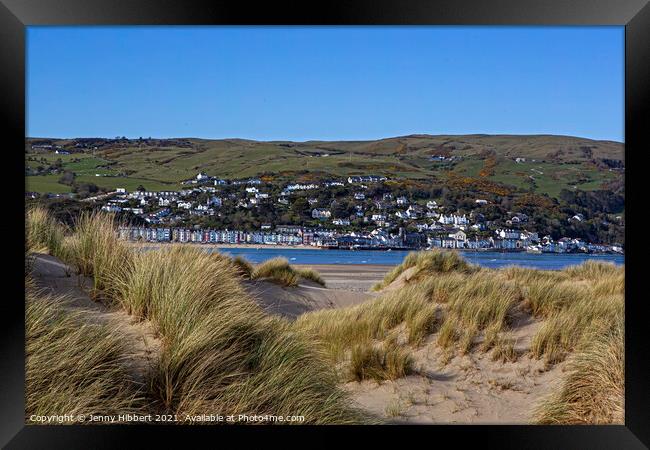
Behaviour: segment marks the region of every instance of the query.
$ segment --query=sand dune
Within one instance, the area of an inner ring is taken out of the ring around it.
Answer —
[[[51,294],[54,301],[63,296],[68,300],[63,303],[64,307],[79,313],[90,323],[111,323],[118,326],[125,340],[129,341],[128,367],[134,382],[141,384],[145,382],[147,373],[155,364],[160,352],[161,342],[151,323],[146,320],[138,321],[124,310],[117,307],[110,307],[98,301],[94,301],[90,295],[93,284],[92,279],[76,274],[76,271],[58,259],[49,255],[37,254],[34,260],[32,275],[37,287],[43,289],[46,294]]]
[[[293,287],[283,287],[268,281],[247,281],[243,283],[251,295],[268,313],[277,314],[294,319],[303,313],[320,309],[346,307],[374,298],[370,293],[359,292],[324,288],[312,282],[308,282],[303,280],[300,285]]]
[[[515,348],[519,356],[516,362],[493,362],[489,354],[477,351],[445,361],[444,352],[436,342],[437,333],[432,335],[412,354],[419,374],[381,383],[373,381],[351,382],[344,385],[346,389],[361,407],[395,423],[428,424],[470,423],[475,424],[530,424],[533,408],[539,400],[559,386],[564,376],[565,362],[547,368],[543,362],[526,355],[530,340],[540,324],[537,320],[523,321],[514,328],[513,335],[517,342]]]

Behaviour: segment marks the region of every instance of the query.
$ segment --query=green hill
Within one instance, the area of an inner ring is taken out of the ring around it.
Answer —
[[[65,190],[66,186],[59,188],[51,173],[35,170],[61,159],[63,171],[75,172],[77,182],[93,183],[105,188],[124,187],[132,189],[141,184],[148,189],[174,189],[183,180],[194,177],[199,171],[222,178],[240,178],[272,174],[276,179],[291,180],[306,172],[332,177],[368,174],[384,175],[392,179],[407,179],[425,182],[443,182],[450,177],[481,179],[556,196],[562,188],[591,190],[622,186],[624,167],[624,149],[622,143],[566,136],[544,135],[413,135],[369,141],[256,141],[241,139],[225,139],[215,140],[188,138],[166,139],[103,139],[99,138],[65,139],[31,138],[26,140],[27,176],[27,190],[50,192]],[[72,153],[66,156],[53,153],[56,146]]]

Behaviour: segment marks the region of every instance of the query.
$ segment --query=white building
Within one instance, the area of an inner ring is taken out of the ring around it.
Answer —
[[[505,229],[498,229],[494,231],[496,232],[495,233],[499,238],[509,240],[519,240],[521,237],[521,232],[517,230]]]
[[[297,184],[292,184],[287,186],[285,189],[286,191],[305,190],[311,190],[319,188],[318,184],[305,184],[295,183]]]
[[[467,218],[464,214],[461,216],[453,214],[448,216],[441,215],[437,222],[447,225],[467,225],[469,222]]]
[[[313,209],[312,212],[312,218],[317,219],[327,219],[331,217],[331,213],[329,210],[321,209]]]

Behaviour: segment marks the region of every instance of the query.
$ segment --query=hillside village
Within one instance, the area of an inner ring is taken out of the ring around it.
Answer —
[[[622,147],[618,143],[559,136],[440,136],[416,135],[369,141],[303,142],[268,142],[240,140],[90,138],[62,140],[30,137],[26,143],[26,200],[42,203],[61,213],[62,221],[84,208],[113,211],[123,223],[135,228],[139,239],[153,240],[151,228],[168,229],[169,240],[184,240],[191,230],[192,240],[200,242],[275,243],[343,248],[415,248],[438,247],[542,252],[573,251],[589,252],[622,251],[625,245],[625,221]],[[216,237],[219,230],[231,237]]]
[[[387,249],[449,248],[458,249],[545,252],[623,252],[622,245],[587,242],[579,238],[540,236],[526,213],[514,212],[499,220],[490,220],[481,211],[491,205],[486,198],[475,198],[470,213],[454,211],[433,199],[413,199],[403,195],[397,196],[385,189],[388,178],[374,175],[356,176],[317,183],[290,183],[280,187],[257,178],[230,180],[212,177],[202,172],[183,183],[187,188],[177,191],[155,191],[137,190],[129,193],[123,188],[101,196],[87,198],[86,202],[102,203],[101,209],[139,219],[139,224],[120,228],[120,236],[125,239],[152,242],[178,242],[271,245],[306,245],[325,248]],[[302,209],[291,223],[261,222],[258,229],[232,227],[200,226],[201,221],[215,224],[230,210],[243,210],[264,218],[263,210],[269,208],[295,210],[297,205]],[[328,204],[322,202],[323,193],[335,189],[344,194]],[[576,214],[567,221],[584,221],[583,214]],[[345,202],[352,208],[340,207]]]

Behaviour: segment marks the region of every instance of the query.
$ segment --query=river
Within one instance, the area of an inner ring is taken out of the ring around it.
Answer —
[[[276,257],[285,257],[293,264],[304,264],[308,265],[323,264],[357,264],[380,265],[396,265],[402,262],[408,251],[365,251],[305,249],[245,248],[221,248],[217,251],[234,256],[241,256],[253,263],[258,263]],[[521,252],[482,252],[462,251],[462,255],[468,262],[490,268],[497,268],[512,265],[548,270],[558,270],[568,266],[580,264],[585,261],[590,260],[612,262],[619,264],[624,264],[624,256],[616,254],[554,254],[548,253],[536,254]]]

